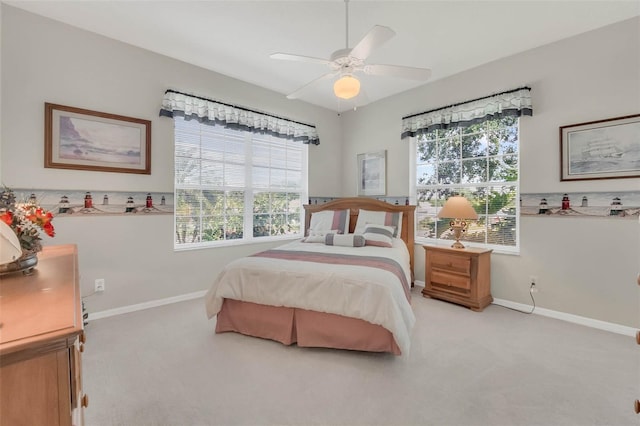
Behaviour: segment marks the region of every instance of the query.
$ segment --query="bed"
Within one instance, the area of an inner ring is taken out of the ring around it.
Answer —
[[[277,341],[287,345],[297,344],[302,347],[319,347],[374,352],[387,352],[400,355],[409,351],[411,330],[416,320],[410,305],[410,290],[413,280],[414,206],[394,205],[373,199],[359,197],[339,199],[321,204],[305,205],[305,238],[231,262],[218,276],[204,297],[208,319],[216,318],[216,333],[234,332]]]

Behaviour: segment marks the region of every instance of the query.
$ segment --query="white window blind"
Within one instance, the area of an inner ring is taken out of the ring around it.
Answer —
[[[188,120],[175,115],[175,248],[184,248],[223,244],[235,241],[260,241],[270,238],[283,238],[301,235],[302,211],[303,200],[307,199],[307,145],[300,142],[265,134],[201,123],[196,120]]]

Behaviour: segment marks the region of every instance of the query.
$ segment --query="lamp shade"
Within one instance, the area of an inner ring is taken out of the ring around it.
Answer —
[[[477,219],[478,217],[470,202],[464,196],[453,196],[448,198],[444,205],[438,214],[438,218],[472,219]]]
[[[13,229],[4,222],[0,220],[0,265],[12,262],[19,258],[22,254],[21,244]]]
[[[350,99],[358,95],[360,90],[360,84],[359,80],[354,77],[350,75],[344,75],[334,83],[334,92],[337,97],[344,99]]]

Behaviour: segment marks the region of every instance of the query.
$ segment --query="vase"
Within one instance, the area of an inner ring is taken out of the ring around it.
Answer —
[[[0,265],[0,275],[4,275],[14,273],[21,272],[25,275],[29,275],[32,274],[35,267],[38,263],[37,252],[33,252],[24,252],[22,256],[16,260],[12,262],[6,264]]]

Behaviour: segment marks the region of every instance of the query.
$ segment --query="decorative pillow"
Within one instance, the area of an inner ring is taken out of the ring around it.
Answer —
[[[359,209],[359,212],[354,233],[363,233],[366,224],[376,224],[395,227],[393,237],[398,237],[401,235],[402,227],[402,212],[397,212],[371,211]]]
[[[308,230],[307,237],[302,240],[302,242],[309,243],[325,243],[325,237],[330,233],[338,233],[338,230],[319,231],[311,230],[312,229]]]
[[[365,236],[358,234],[351,234],[341,235],[332,233],[328,233],[325,238],[325,245],[345,246],[350,247],[363,247],[365,244]]]
[[[374,246],[387,247],[393,247],[393,239],[394,227],[374,224],[366,224],[365,227],[364,234],[363,234],[366,241],[366,245]]]
[[[348,208],[345,210],[335,210],[337,211],[329,210],[312,213],[311,220],[309,226],[310,230],[327,232],[331,230],[337,230],[336,232],[340,234],[348,233],[349,229],[350,212]]]

